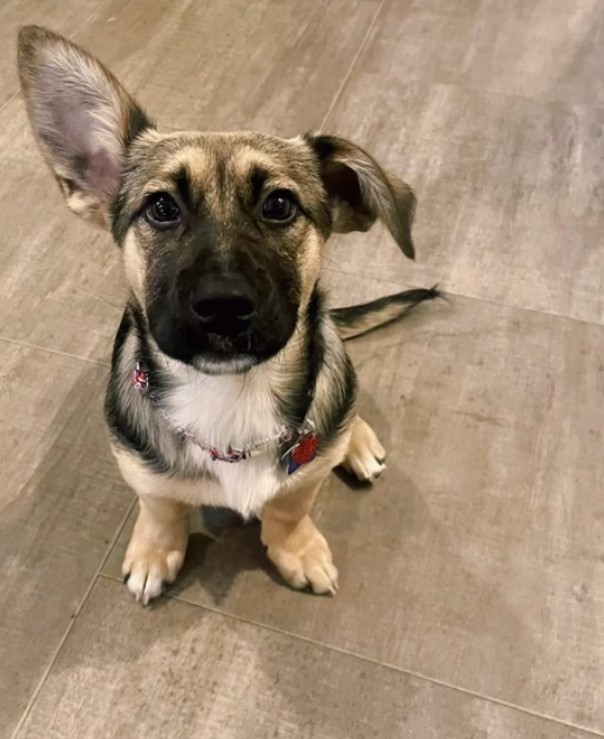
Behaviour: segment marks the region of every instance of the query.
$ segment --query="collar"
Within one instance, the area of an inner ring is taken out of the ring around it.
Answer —
[[[278,434],[242,448],[236,448],[230,445],[222,450],[204,442],[188,429],[176,426],[155,400],[150,388],[150,376],[140,363],[136,363],[132,376],[132,382],[135,389],[145,394],[162,418],[171,428],[177,434],[189,440],[209,455],[212,460],[231,463],[236,463],[249,459],[265,452],[276,443],[285,450],[281,457],[287,467],[288,474],[295,472],[299,467],[312,461],[316,456],[320,441],[320,437],[316,425],[307,415],[300,426],[294,427],[284,426]]]

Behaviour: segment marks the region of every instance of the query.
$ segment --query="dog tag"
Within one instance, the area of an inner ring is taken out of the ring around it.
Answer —
[[[315,459],[320,440],[319,434],[312,430],[301,435],[296,443],[287,454],[287,464],[288,474],[292,474],[301,466],[309,463]]]

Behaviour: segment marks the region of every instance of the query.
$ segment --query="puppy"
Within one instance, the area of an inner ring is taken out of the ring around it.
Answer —
[[[366,231],[379,217],[407,257],[414,258],[410,229],[416,200],[409,186],[385,173],[364,150],[345,140],[320,134],[283,139],[257,133],[159,133],[151,120],[106,68],[83,50],[48,30],[30,25],[19,32],[19,71],[31,128],[72,212],[110,230],[122,253],[130,293],[115,342],[105,409],[113,451],[124,478],[138,494],[140,509],[122,568],[130,591],[145,604],[160,595],[164,584],[174,582],[186,555],[190,506],[224,506],[261,519],[261,538],[270,559],[290,586],[334,595],[338,577],[327,542],[309,517],[318,489],[333,468],[341,464],[362,480],[371,481],[384,470],[385,451],[371,428],[355,413],[356,379],[342,341],[400,317],[414,304],[437,296],[437,290],[413,290],[349,309],[327,310],[318,282],[325,242],[332,232]]]

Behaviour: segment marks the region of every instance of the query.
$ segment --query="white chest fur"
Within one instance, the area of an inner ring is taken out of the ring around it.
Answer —
[[[186,366],[181,365],[170,370],[176,384],[162,398],[164,413],[174,427],[184,429],[202,444],[225,450],[231,447],[240,449],[249,447],[278,436],[283,426],[274,394],[270,392],[271,370],[261,366],[239,375],[206,375]],[[200,472],[210,472],[217,482],[204,482],[200,484],[200,503],[226,506],[248,516],[259,511],[266,502],[276,494],[287,478],[283,465],[276,463],[275,451],[278,441],[267,447],[262,453],[236,464],[214,459],[192,439],[186,439],[187,465]]]

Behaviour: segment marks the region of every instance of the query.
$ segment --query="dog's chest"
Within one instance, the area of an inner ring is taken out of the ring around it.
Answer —
[[[268,378],[260,371],[252,371],[244,375],[196,376],[184,375],[163,398],[164,412],[173,427],[184,430],[187,435],[184,443],[185,467],[195,473],[209,473],[216,483],[203,481],[200,485],[200,502],[212,505],[221,505],[237,510],[246,516],[259,512],[263,505],[276,494],[286,479],[286,472],[279,458],[279,435],[284,427],[276,399],[270,389]],[[213,458],[207,447],[213,447],[220,455],[231,449],[247,449],[269,442],[246,460],[231,462]]]

